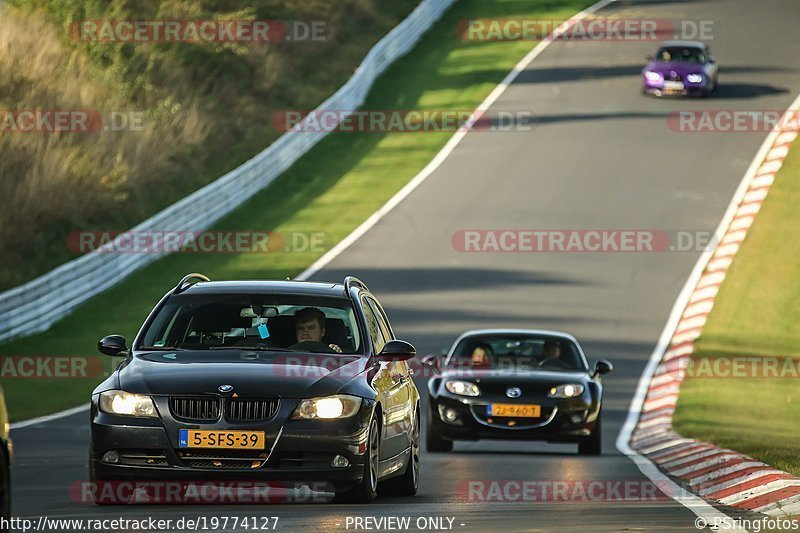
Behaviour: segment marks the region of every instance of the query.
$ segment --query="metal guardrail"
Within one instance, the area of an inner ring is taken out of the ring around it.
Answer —
[[[31,281],[0,294],[0,341],[43,331],[87,300],[117,284],[133,272],[160,258],[166,252],[138,254],[103,253],[103,250],[120,245],[118,236],[114,243],[66,263]],[[249,161],[168,207],[129,230],[135,232],[174,231],[184,229],[201,232],[235,209],[269,184],[327,135],[327,131],[297,133],[287,132]],[[321,104],[315,111],[336,110],[355,110],[362,105],[375,80],[396,60],[406,54],[456,0],[422,0],[412,13],[373,46],[351,78],[335,93]],[[43,308],[58,312],[42,312]]]

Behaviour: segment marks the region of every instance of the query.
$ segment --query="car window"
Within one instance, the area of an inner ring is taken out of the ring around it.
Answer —
[[[330,344],[336,344],[344,354],[362,353],[362,346],[352,301],[348,299],[290,295],[227,294],[223,295],[179,295],[171,297],[148,324],[137,349],[159,348],[209,349],[218,348],[251,348],[330,352]],[[304,324],[311,322],[317,334],[303,340],[316,343],[309,346],[307,342],[301,347],[293,347],[299,340],[297,326],[302,320]]]
[[[382,331],[380,323],[376,315],[366,298],[362,298],[362,305],[366,321],[367,329],[374,346],[375,352],[378,353],[382,350],[387,340]]]
[[[477,335],[466,337],[459,342],[448,361],[448,367],[453,368],[484,369],[522,371],[531,370],[566,371],[588,371],[586,363],[575,343],[569,339],[548,335],[514,334],[499,334],[497,335]]]
[[[378,324],[384,337],[387,341],[394,338],[387,318],[381,306],[373,298],[367,297],[366,299],[373,311],[378,321]]]
[[[662,47],[657,54],[657,60],[664,62],[700,63],[705,63],[705,57],[701,49],[690,47]]]

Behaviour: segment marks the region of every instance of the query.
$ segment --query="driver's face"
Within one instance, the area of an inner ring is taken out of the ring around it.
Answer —
[[[556,346],[547,346],[544,351],[543,356],[547,359],[556,359],[560,357],[561,352],[560,347]]]
[[[296,330],[297,342],[312,341],[317,342],[321,342],[324,334],[324,330],[316,319],[309,322],[300,322],[296,323]]]

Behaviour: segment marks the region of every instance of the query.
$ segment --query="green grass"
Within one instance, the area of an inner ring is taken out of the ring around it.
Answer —
[[[763,205],[722,286],[701,337],[697,343],[694,357],[750,355],[797,356],[800,352],[800,338],[797,328],[800,318],[800,212],[800,142],[796,142]],[[800,381],[796,378],[714,378],[689,377],[682,386],[675,418],[675,427],[682,435],[712,442],[720,446],[734,449],[796,475],[800,474]]]
[[[326,231],[330,245],[341,240],[410,180],[442,147],[453,133],[343,133],[329,136],[270,186],[216,225],[217,229],[251,231]],[[588,0],[461,0],[436,24],[409,56],[396,63],[373,87],[364,109],[474,109],[535,43],[525,42],[469,43],[456,38],[456,23],[462,18],[497,17],[567,18],[593,2]],[[105,334],[120,333],[131,339],[155,302],[187,272],[200,271],[216,279],[278,279],[298,274],[322,253],[272,253],[268,254],[178,254],[164,258],[127,278],[124,282],[88,302],[46,332],[0,345],[1,355],[54,354],[86,355],[94,353],[97,340]],[[3,383],[12,420],[24,419],[87,402],[94,381],[15,380]]]

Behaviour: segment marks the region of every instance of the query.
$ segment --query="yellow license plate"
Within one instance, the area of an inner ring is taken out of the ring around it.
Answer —
[[[488,406],[488,416],[507,417],[537,418],[541,416],[541,405],[514,404],[492,404]]]
[[[265,449],[266,437],[264,431],[242,431],[212,430],[197,430],[181,429],[179,433],[179,448],[214,448],[237,449]]]

